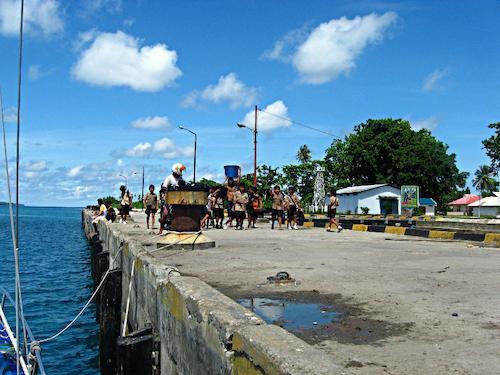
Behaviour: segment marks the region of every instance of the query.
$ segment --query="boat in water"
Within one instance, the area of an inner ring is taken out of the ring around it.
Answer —
[[[33,375],[37,374],[42,375],[46,375],[43,365],[39,348],[26,321],[24,323],[25,330],[31,347],[27,356],[23,355],[22,351],[19,347],[19,343],[15,336],[14,331],[12,330],[6,315],[6,310],[10,307],[14,312],[15,308],[15,302],[7,291],[0,287],[0,291],[2,296],[0,300],[0,375],[15,375],[19,374],[28,375]],[[19,351],[19,371],[18,373],[17,356]]]

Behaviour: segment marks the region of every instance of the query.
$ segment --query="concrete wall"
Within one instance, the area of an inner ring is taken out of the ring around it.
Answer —
[[[97,227],[104,251],[110,251],[110,267],[122,269],[122,315],[123,319],[133,266],[135,270],[132,282],[128,325],[134,331],[151,325],[160,342],[161,374],[183,374],[187,375],[206,374],[335,374],[342,373],[326,354],[304,342],[295,336],[276,326],[269,325],[250,311],[197,278],[182,276],[171,267],[165,257],[159,257],[159,252],[147,253],[156,247],[145,244],[145,231],[130,225],[112,224],[102,220]],[[92,230],[90,214],[86,211],[84,215],[84,226],[88,235]]]
[[[472,209],[472,213],[474,216],[478,216],[480,212],[481,215],[495,216],[499,215],[499,207],[487,207],[481,206],[483,207],[473,207]]]
[[[345,213],[349,211],[354,214],[361,214],[361,207],[369,207],[369,214],[380,214],[380,195],[390,194],[394,194],[398,196],[398,212],[392,213],[397,215],[400,211],[400,190],[391,186],[383,186],[378,188],[355,194],[337,194],[340,202],[338,210],[341,213]]]

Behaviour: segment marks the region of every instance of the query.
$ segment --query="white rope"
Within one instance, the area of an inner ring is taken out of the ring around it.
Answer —
[[[136,256],[132,264],[131,277],[129,284],[126,312],[122,330],[124,337],[126,332],[126,322],[128,318],[129,307],[130,303],[130,297],[131,291],[135,265],[136,260],[140,254],[145,253],[150,254],[150,253],[170,247],[188,239],[195,236],[199,237],[201,235],[201,231],[184,238],[183,238],[173,243],[161,247],[151,251],[145,249],[140,251]],[[73,320],[67,324],[64,328],[54,335],[44,339],[38,340],[32,344],[39,344],[50,341],[57,338],[73,325],[88,307],[97,294],[106,279],[108,275],[111,271],[111,268],[109,268],[102,278],[99,284],[94,292],[90,298]],[[124,249],[121,246],[113,259],[112,265],[122,250]]]
[[[87,302],[80,311],[73,319],[72,321],[67,324],[64,328],[54,335],[44,339],[36,341],[36,344],[39,344],[50,341],[58,337],[62,334],[73,325],[84,312],[88,307],[99,291],[107,277],[112,270],[113,269],[109,268],[108,269],[102,278],[96,289]],[[113,259],[112,265],[116,259],[121,252],[123,248],[121,246]]]
[[[132,263],[128,290],[125,314],[122,326],[122,337],[125,337],[127,329],[127,324],[130,307],[130,300],[132,287],[133,283],[133,279],[135,274],[135,267],[136,261],[141,254],[150,254],[159,250],[162,250],[173,246],[192,237],[201,235],[201,231],[196,233],[189,236],[185,238],[180,239],[175,242],[161,247],[154,250],[149,251],[145,249],[142,250],[137,253]],[[172,271],[179,271],[174,267],[170,267],[169,265],[169,268],[168,277]],[[175,253],[174,256],[179,253]]]

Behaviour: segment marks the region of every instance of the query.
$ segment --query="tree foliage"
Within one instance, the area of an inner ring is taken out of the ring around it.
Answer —
[[[473,187],[480,191],[482,195],[485,194],[490,194],[495,191],[499,183],[493,176],[493,171],[491,166],[486,165],[482,165],[475,171],[473,182],[472,180]]]
[[[464,187],[468,173],[459,171],[456,165],[456,155],[448,152],[448,146],[431,135],[429,131],[425,129],[414,131],[407,120],[390,119],[370,120],[355,127],[353,132],[343,140],[335,140],[326,152],[325,163],[327,173],[326,180],[328,188],[340,188],[352,185],[387,183],[399,186],[408,184],[420,186],[422,196],[437,198],[439,208],[444,209],[451,194]]]
[[[482,142],[487,155],[491,160],[491,167],[493,173],[498,173],[500,170],[500,122],[496,122],[498,123],[493,123],[488,125],[489,128],[494,130],[494,134]]]
[[[305,145],[300,146],[296,156],[297,160],[302,164],[304,164],[309,162],[312,160],[311,153],[311,152],[308,146],[304,144]]]

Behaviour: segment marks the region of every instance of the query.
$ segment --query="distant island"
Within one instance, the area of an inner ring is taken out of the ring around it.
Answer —
[[[0,206],[7,206],[10,204],[7,202],[0,202]],[[20,207],[25,205],[23,204],[19,204]],[[15,203],[12,204],[15,205]]]

